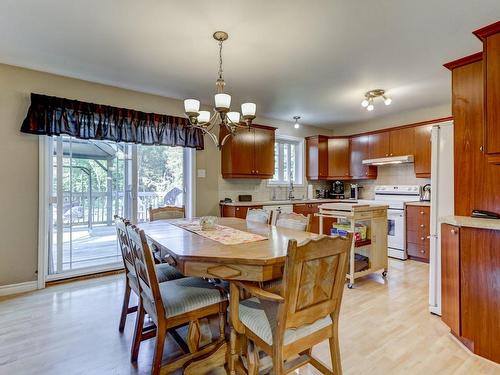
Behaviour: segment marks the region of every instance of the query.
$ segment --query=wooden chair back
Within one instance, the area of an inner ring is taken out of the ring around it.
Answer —
[[[310,225],[311,217],[309,213],[307,216],[301,214],[295,213],[278,213],[276,220],[275,226],[278,227],[286,228],[308,232],[310,231]]]
[[[330,315],[334,321],[338,318],[352,240],[352,234],[349,233],[347,237],[338,237],[322,236],[317,239],[312,239],[298,246],[296,240],[290,240],[285,264],[282,294],[285,300],[280,312],[282,316],[277,318],[284,323],[281,327],[283,335],[286,328],[293,328],[312,323],[320,318]]]
[[[248,209],[246,217],[246,221],[257,222],[261,223],[268,224],[271,222],[272,211],[267,211],[263,209],[255,208],[257,209]]]
[[[185,206],[165,206],[163,207],[154,208],[150,207],[149,210],[149,221],[163,220],[181,218],[185,217]]]
[[[126,227],[131,224],[127,220],[117,215],[114,216],[117,235],[118,241],[121,252],[124,265],[126,273],[132,272],[130,273],[135,274],[133,255],[129,245],[129,240],[127,231]]]
[[[165,314],[160,292],[159,285],[157,277],[152,253],[149,247],[144,231],[132,224],[127,227],[127,231],[130,247],[132,251],[137,278],[143,306],[146,311],[151,317],[154,322],[158,322],[157,317]]]

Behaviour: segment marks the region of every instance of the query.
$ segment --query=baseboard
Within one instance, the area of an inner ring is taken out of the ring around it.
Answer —
[[[28,281],[30,282],[26,282],[14,284],[0,286],[0,296],[4,296],[16,294],[23,293],[31,291],[36,290],[38,285],[36,281]]]

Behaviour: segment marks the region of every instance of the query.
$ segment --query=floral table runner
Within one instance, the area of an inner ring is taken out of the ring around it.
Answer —
[[[193,221],[185,222],[176,222],[174,225],[204,237],[218,242],[225,245],[234,245],[265,240],[267,239],[266,237],[225,226],[216,224],[213,230],[202,230],[199,221]]]

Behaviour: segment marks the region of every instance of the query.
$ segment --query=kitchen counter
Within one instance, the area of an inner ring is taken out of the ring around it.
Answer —
[[[448,224],[460,227],[468,227],[481,229],[500,230],[500,219],[491,219],[475,218],[463,216],[447,216],[440,218],[440,223]]]
[[[254,206],[261,206],[282,205],[305,204],[318,204],[340,202],[357,202],[349,199],[329,199],[319,198],[317,199],[309,199],[287,200],[277,200],[261,201],[239,202],[231,202],[227,203],[223,202],[220,202],[220,205],[231,206],[243,207]]]
[[[429,201],[415,201],[413,202],[406,202],[405,205],[408,206],[422,206],[429,207],[431,206],[431,202]]]

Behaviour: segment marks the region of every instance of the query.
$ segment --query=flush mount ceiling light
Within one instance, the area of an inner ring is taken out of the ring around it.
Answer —
[[[382,97],[383,100],[385,105],[389,105],[392,103],[392,99],[386,95],[385,94],[385,90],[381,89],[375,89],[369,91],[365,93],[365,98],[361,103],[361,105],[369,111],[373,111],[374,109],[374,99],[380,97]]]
[[[294,116],[293,119],[295,120],[294,127],[296,129],[300,128],[299,119],[300,121],[301,116]]]
[[[184,105],[185,113],[192,127],[200,129],[212,139],[219,149],[221,149],[228,137],[234,135],[238,128],[245,128],[249,129],[256,114],[256,103],[243,103],[241,106],[241,113],[236,111],[230,111],[231,96],[224,92],[225,82],[223,78],[223,69],[222,52],[223,42],[228,39],[228,34],[223,31],[217,31],[213,34],[213,38],[218,41],[219,49],[219,65],[218,78],[216,82],[217,91],[214,97],[215,103],[212,117],[209,111],[200,111],[200,101],[196,99],[188,99],[184,100]],[[226,128],[230,132],[221,139],[213,132],[214,125]]]

